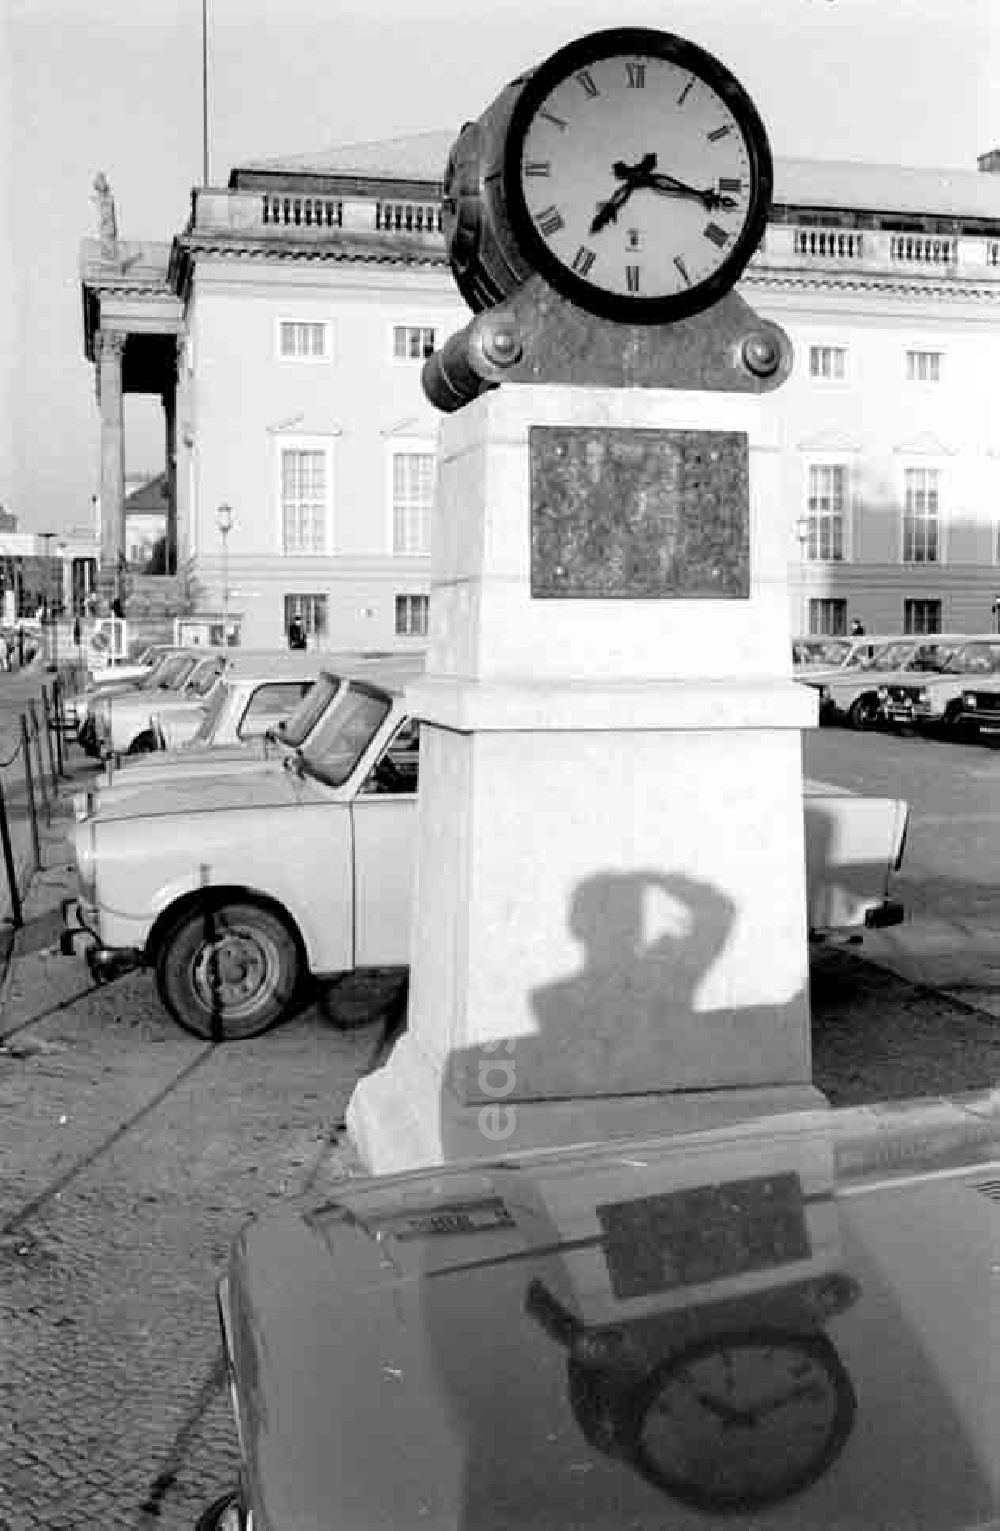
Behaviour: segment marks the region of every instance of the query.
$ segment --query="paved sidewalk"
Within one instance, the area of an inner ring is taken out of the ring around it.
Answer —
[[[331,1187],[358,1168],[342,1132],[344,1108],[356,1081],[379,1055],[383,1019],[345,1031],[330,1022],[351,1018],[351,995],[334,993],[274,1033],[248,1043],[214,1048],[180,1032],[159,1008],[148,973],[94,989],[83,962],[58,955],[59,901],[74,891],[64,815],[45,836],[45,864],[25,899],[25,919],[0,988],[0,1278],[0,1526],[5,1531],[135,1531],[148,1527],[190,1531],[203,1507],[232,1483],[237,1469],[236,1439],[222,1374],[214,1289],[234,1237],[249,1218],[316,1185]]]

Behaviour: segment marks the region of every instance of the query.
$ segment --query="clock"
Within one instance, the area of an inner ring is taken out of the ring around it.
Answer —
[[[643,1476],[682,1502],[709,1511],[751,1510],[781,1501],[816,1481],[839,1455],[852,1429],[856,1406],[852,1384],[832,1344],[824,1333],[762,1329],[702,1339],[673,1354],[641,1384],[630,1399],[628,1425],[621,1439],[622,1453]]]
[[[592,313],[626,323],[663,323],[702,311],[732,287],[760,242],[769,209],[773,177],[771,154],[762,121],[744,88],[717,59],[690,41],[654,29],[624,28],[592,33],[555,52],[519,85],[504,131],[501,172],[504,219],[513,242],[512,267],[538,271],[563,297]]]

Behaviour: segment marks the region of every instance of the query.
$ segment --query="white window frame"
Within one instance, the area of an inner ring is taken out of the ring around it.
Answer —
[[[899,564],[905,568],[942,567],[948,562],[946,499],[947,478],[944,465],[938,458],[930,456],[922,457],[906,457],[899,465]],[[936,474],[937,510],[937,558],[933,560],[915,560],[906,558],[906,532],[908,475],[915,472]]]
[[[386,462],[386,501],[387,507],[386,530],[386,547],[393,558],[427,558],[430,554],[433,507],[433,493],[426,520],[426,547],[419,551],[397,551],[395,533],[395,500],[394,461],[397,456],[430,457],[435,460],[437,455],[434,442],[430,439],[397,437],[387,443]],[[436,460],[434,466],[436,482]]]
[[[334,441],[329,437],[316,435],[295,435],[283,433],[276,437],[274,474],[276,549],[280,557],[293,560],[330,557],[333,552],[333,516],[335,473]],[[282,453],[289,452],[321,452],[325,458],[325,485],[324,545],[321,551],[311,549],[289,550],[285,549],[282,489]]]
[[[844,475],[844,495],[842,537],[842,558],[834,559],[820,556],[812,557],[810,551],[811,537],[803,545],[802,562],[809,565],[823,564],[844,565],[853,562],[854,478],[850,457],[846,454],[825,453],[807,455],[803,461],[804,478],[801,502],[806,519],[812,520],[811,506],[813,473],[817,471],[828,471],[841,470]]]
[[[905,382],[921,388],[939,386],[943,379],[945,360],[945,352],[939,345],[913,343],[906,345],[903,356],[903,376]],[[937,376],[920,377],[915,374],[917,370],[916,359],[922,357],[937,359]],[[911,358],[914,363],[914,375],[911,375]]]
[[[806,351],[806,363],[808,382],[827,388],[843,387],[851,381],[851,361],[850,350],[846,343],[837,340],[825,339],[815,339],[807,342]],[[833,356],[838,353],[843,355],[843,374],[826,376],[822,373],[813,373],[812,366],[814,353],[830,352]]]
[[[294,365],[329,365],[333,360],[333,345],[334,341],[333,322],[328,319],[320,319],[301,314],[295,315],[286,313],[278,317],[275,322],[275,353],[279,362]],[[285,325],[316,327],[322,331],[324,348],[322,355],[291,353],[285,352],[282,348],[282,330]]]
[[[421,366],[427,357],[422,353],[419,357],[408,356],[397,356],[395,349],[395,335],[398,330],[425,332],[431,334],[435,347],[443,327],[434,320],[393,319],[388,326],[388,347],[389,357],[394,366],[406,367]]]

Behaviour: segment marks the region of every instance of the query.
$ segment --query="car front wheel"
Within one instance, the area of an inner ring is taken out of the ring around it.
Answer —
[[[879,722],[879,706],[877,698],[869,693],[856,698],[851,705],[848,712],[848,722],[852,728],[860,730],[873,729]]]
[[[279,1022],[288,1013],[303,978],[303,964],[294,935],[278,914],[250,902],[212,898],[201,907],[189,908],[161,941],[156,962],[157,987],[163,1005],[182,1028],[206,1040],[229,1041],[258,1036]]]

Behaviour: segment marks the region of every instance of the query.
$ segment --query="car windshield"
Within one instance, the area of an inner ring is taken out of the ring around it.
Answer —
[[[195,697],[207,697],[217,679],[222,672],[225,662],[222,658],[217,657],[212,659],[199,662],[192,672],[185,684],[185,690]]]
[[[159,685],[160,681],[168,672],[173,660],[184,656],[166,654],[157,659],[152,666],[139,682],[139,689],[154,689]]]
[[[838,641],[832,640],[819,643],[809,661],[811,663],[818,663],[832,667],[839,667],[845,662],[851,650],[851,644],[845,640]]]
[[[231,691],[228,685],[224,680],[211,691],[203,706],[201,720],[192,740],[196,744],[205,744],[210,743]]]
[[[972,643],[960,647],[949,655],[941,668],[947,673],[976,674],[986,674],[995,672],[1000,665],[1000,646],[987,643]]]
[[[904,665],[914,651],[914,642],[900,642],[888,645],[877,654],[872,664],[873,669],[879,671],[888,671],[897,669]]]
[[[173,655],[159,672],[155,684],[155,689],[168,690],[179,690],[198,662],[197,655]]]
[[[352,682],[343,688],[298,754],[304,771],[331,786],[340,786],[347,780],[391,708],[391,700],[386,694],[360,682]]]
[[[293,749],[299,748],[311,733],[342,685],[342,681],[336,676],[324,674],[310,689],[285,720],[279,735],[281,742]]]

